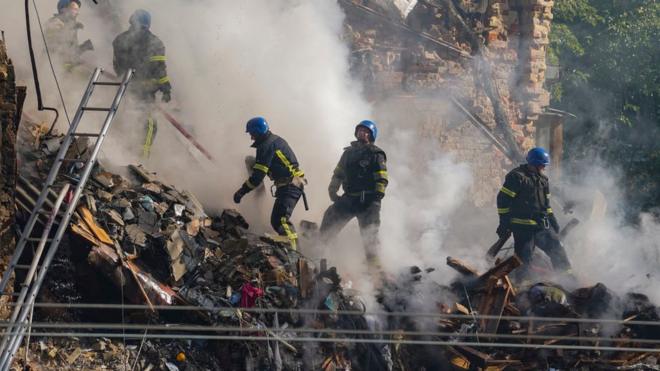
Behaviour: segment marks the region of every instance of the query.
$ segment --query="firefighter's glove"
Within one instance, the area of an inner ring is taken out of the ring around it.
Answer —
[[[496,230],[497,235],[501,238],[507,238],[511,235],[511,231],[509,228],[509,223],[508,223],[501,221],[499,226],[497,226],[497,232]]]
[[[335,192],[330,191],[329,193],[329,197],[332,202],[337,202],[340,198],[340,196]]]
[[[553,213],[548,216],[548,220],[551,227],[555,232],[555,233],[559,233],[560,231],[560,227],[556,218]]]
[[[380,201],[384,198],[385,194],[380,192],[376,192],[375,195],[375,199],[376,201]]]
[[[91,41],[89,39],[85,41],[79,46],[79,50],[81,54],[82,53],[86,51],[90,51],[94,50],[94,47]]]
[[[239,190],[234,193],[233,199],[236,204],[239,204],[244,195],[247,193],[242,186]]]
[[[161,100],[166,103],[170,101],[171,99],[171,93],[168,89],[166,92],[165,90],[162,94]]]
[[[78,22],[76,22],[74,26],[74,29],[79,30],[83,29],[84,27],[84,25],[82,23]]]

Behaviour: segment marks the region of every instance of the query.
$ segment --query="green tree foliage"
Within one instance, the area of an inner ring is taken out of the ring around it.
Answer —
[[[575,113],[579,117],[566,124],[566,151],[568,163],[576,164],[596,157],[610,165],[620,167],[625,173],[628,183],[626,192],[637,207],[648,209],[660,207],[660,73],[660,0],[557,0],[553,12],[554,16],[548,53],[549,61],[560,66],[560,79],[548,88],[552,91],[553,106]]]

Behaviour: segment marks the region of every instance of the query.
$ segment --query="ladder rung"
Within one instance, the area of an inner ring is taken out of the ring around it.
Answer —
[[[36,238],[30,237],[32,238],[27,238],[27,241],[32,242],[40,242],[41,240],[41,238]],[[46,240],[47,242],[51,242],[52,240],[51,238],[47,238]]]
[[[97,133],[96,133],[72,133],[72,135],[82,137],[97,137],[101,135]]]
[[[101,111],[106,112],[111,111],[111,108],[95,107],[82,107],[82,110],[85,111]]]
[[[52,210],[42,210],[44,209],[38,211],[38,212],[40,215],[49,216],[52,214]],[[58,213],[59,215],[59,212]]]
[[[95,82],[92,84],[96,85],[107,86],[120,86],[121,84],[121,82]]]
[[[60,160],[63,162],[74,162],[83,163],[87,162],[87,160],[79,159],[64,158]]]
[[[19,269],[30,269],[31,266],[26,264],[18,264],[14,266],[16,267],[14,268]],[[37,269],[39,269],[41,266],[42,265],[37,265]]]

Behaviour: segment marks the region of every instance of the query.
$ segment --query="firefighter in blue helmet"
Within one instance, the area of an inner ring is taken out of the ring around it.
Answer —
[[[113,42],[114,57],[113,66],[117,75],[122,75],[129,69],[135,69],[135,74],[129,88],[145,105],[146,117],[145,116],[146,135],[143,147],[143,156],[148,158],[157,130],[157,123],[152,113],[157,92],[161,92],[161,101],[169,102],[171,98],[171,86],[166,67],[165,47],[162,41],[150,31],[151,23],[151,14],[145,10],[139,8],[131,16],[129,20],[129,29],[117,36]]]
[[[350,146],[346,147],[335,169],[328,189],[330,198],[334,203],[325,211],[320,229],[321,238],[326,242],[338,234],[341,230],[353,217],[357,218],[363,240],[368,265],[371,273],[381,273],[381,269],[378,255],[380,246],[378,234],[379,230],[381,202],[384,196],[388,181],[385,152],[374,144],[378,134],[377,126],[373,121],[363,120],[356,126],[354,134],[357,140],[352,142]],[[337,193],[341,185],[344,192],[340,197]]]
[[[559,225],[550,205],[549,179],[542,172],[550,163],[549,155],[543,148],[537,147],[530,150],[527,155],[526,162],[513,170],[506,175],[505,181],[497,196],[497,209],[500,221],[496,232],[501,238],[508,237],[512,232],[514,239],[514,251],[524,264],[519,273],[523,277],[527,274],[535,246],[539,247],[549,256],[556,271],[565,272],[570,272],[570,264],[565,251],[558,237]]]
[[[288,238],[293,249],[297,249],[297,242],[298,238],[294,227],[290,220],[291,216],[296,205],[303,194],[305,183],[304,172],[300,169],[298,161],[292,149],[284,139],[272,133],[266,120],[262,117],[256,117],[249,120],[246,125],[246,132],[250,134],[253,141],[252,147],[256,148],[256,161],[253,166],[251,175],[234,195],[234,202],[238,204],[245,195],[260,185],[267,174],[273,180],[276,190],[274,195],[276,199],[272,211],[270,221],[272,226],[279,234]]]
[[[71,71],[77,66],[81,64],[81,55],[86,51],[93,50],[93,46],[90,40],[86,40],[83,44],[79,44],[78,37],[78,31],[84,27],[77,19],[81,4],[81,0],[59,0],[57,3],[57,13],[46,22],[44,35],[49,50],[60,59],[67,71]]]

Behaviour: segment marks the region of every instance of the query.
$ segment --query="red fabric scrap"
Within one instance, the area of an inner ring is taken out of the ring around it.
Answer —
[[[240,307],[247,308],[255,307],[254,306],[257,298],[264,296],[264,290],[260,288],[256,287],[247,282],[242,285],[241,292]]]

